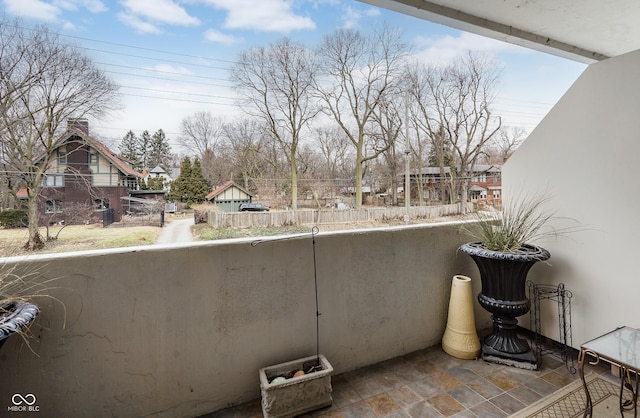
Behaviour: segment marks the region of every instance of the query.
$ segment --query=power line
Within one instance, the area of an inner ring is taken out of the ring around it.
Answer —
[[[101,65],[111,66],[136,70],[143,71],[158,73],[163,74],[174,75],[182,77],[196,78],[212,80],[221,81],[228,81],[228,79],[224,78],[215,77],[198,75],[181,73],[168,71],[153,69],[142,68],[140,67],[129,66],[118,64],[98,62],[97,61],[94,63]]]
[[[220,87],[227,88],[231,86],[227,86],[218,84],[204,83],[192,81],[172,79],[147,75],[145,75],[130,73],[121,72],[108,70],[103,70],[104,72],[109,73],[130,76],[135,77],[139,77],[149,79],[154,79],[173,82],[186,83],[197,85],[200,85],[214,87]]]
[[[117,46],[134,49],[165,54],[185,57],[232,64],[236,64],[235,61],[221,59],[203,56],[168,51],[137,46],[126,44],[83,37],[65,34],[59,32],[49,31],[54,35],[65,38],[79,39],[80,40]],[[21,29],[30,31],[32,32],[40,29],[21,26],[15,26]],[[100,51],[102,50],[93,49],[79,45],[72,45],[75,47],[83,49]],[[111,53],[118,54],[118,53],[111,52]],[[103,52],[110,52],[108,51],[102,51]]]
[[[61,36],[93,42],[106,44],[115,46],[119,46],[128,48],[160,53],[186,57],[191,58],[209,60],[218,62],[222,62],[232,64],[237,64],[233,61],[201,56],[194,55],[182,53],[172,52],[149,48],[130,45],[88,38],[76,36],[69,35],[59,34]]]
[[[156,89],[154,89],[139,87],[120,85],[120,87],[124,88],[154,92],[174,94],[184,95],[188,96],[207,97],[221,99],[236,100],[236,98],[224,96],[211,95],[209,94],[191,93],[175,91]]]
[[[236,104],[226,103],[213,102],[209,102],[194,100],[181,99],[177,98],[164,97],[150,96],[142,95],[127,93],[120,93],[123,95],[133,97],[137,97],[153,99],[173,101],[202,104],[214,105],[231,106],[237,106]]]
[[[180,61],[170,60],[144,56],[111,51],[101,50],[93,48],[84,47],[80,47],[80,48],[91,51],[94,51],[123,56],[133,58],[147,59],[148,60],[159,61],[172,63],[190,66],[201,67],[211,69],[216,69],[228,71],[228,68],[222,67],[212,66],[203,64],[191,63],[187,63]]]

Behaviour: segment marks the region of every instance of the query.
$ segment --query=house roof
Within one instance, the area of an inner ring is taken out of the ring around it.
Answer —
[[[206,200],[211,200],[215,198],[215,197],[231,187],[234,187],[240,190],[250,196],[254,196],[252,194],[247,191],[243,188],[237,185],[233,180],[229,180],[216,188],[205,197]]]
[[[90,136],[78,128],[70,128],[56,141],[55,148],[59,147],[68,141],[73,137],[78,137],[94,148],[110,162],[126,175],[140,178],[144,177],[143,174],[135,170],[127,163],[105,145],[96,139]],[[45,154],[43,153],[35,159],[36,163],[43,158]]]
[[[149,173],[158,174],[167,173],[161,166],[157,165],[157,166],[149,171]]]

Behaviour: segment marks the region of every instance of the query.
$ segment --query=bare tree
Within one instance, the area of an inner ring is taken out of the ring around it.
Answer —
[[[389,95],[377,107],[373,114],[373,124],[371,138],[373,139],[371,148],[382,153],[388,173],[387,181],[392,193],[392,205],[398,205],[398,175],[400,171],[402,158],[398,150],[399,146],[398,139],[402,134],[401,130],[403,126],[402,118],[398,107],[404,105],[404,101],[398,96],[393,97]]]
[[[450,146],[453,154],[450,179],[451,183],[451,202],[454,201],[456,193],[460,193],[463,204],[467,202],[467,184],[473,168],[484,151],[486,145],[499,130],[501,122],[500,118],[492,115],[490,108],[496,94],[501,70],[497,63],[486,57],[470,53],[444,66],[433,66],[415,65],[409,68],[407,77],[411,80],[410,93],[418,105],[421,121],[421,127],[432,140],[432,145],[437,152],[443,152],[439,159],[441,168],[441,179],[444,178],[445,147]]]
[[[424,194],[424,188],[425,182],[423,176],[423,167],[428,160],[426,155],[429,148],[430,140],[428,136],[422,128],[422,123],[415,106],[409,106],[409,110],[408,119],[405,123],[409,124],[409,129],[411,133],[408,139],[413,169],[415,173],[415,178],[417,189],[418,205],[423,206],[425,201]]]
[[[287,38],[285,38],[267,48],[256,48],[242,53],[231,71],[231,80],[242,96],[243,110],[252,116],[260,117],[265,122],[270,132],[284,152],[290,171],[291,206],[293,210],[297,209],[298,168],[296,161],[298,145],[304,130],[320,110],[311,96],[316,65],[311,51]]]
[[[179,138],[182,145],[190,151],[194,153],[196,157],[202,157],[208,149],[215,153],[216,152],[222,137],[224,122],[222,118],[213,116],[210,112],[196,112],[193,115],[183,118],[181,122],[181,134]]]
[[[528,135],[527,131],[523,128],[515,126],[502,126],[497,135],[494,135],[488,146],[487,155],[488,153],[488,159],[487,163],[492,164],[501,164],[507,161],[513,153],[522,143]]]
[[[317,79],[316,89],[325,106],[325,112],[334,119],[347,136],[355,150],[355,173],[356,207],[362,207],[362,183],[365,162],[377,158],[384,150],[380,149],[365,156],[366,128],[372,118],[375,110],[395,83],[402,67],[402,61],[408,53],[408,48],[402,41],[398,30],[384,26],[374,29],[371,35],[367,36],[356,30],[339,30],[325,38],[318,51],[319,60],[321,64],[321,77]]]
[[[224,134],[228,145],[225,148],[224,153],[228,160],[234,163],[230,170],[234,177],[242,179],[241,184],[248,190],[253,190],[255,186],[252,181],[257,178],[261,178],[265,173],[266,169],[266,164],[263,152],[265,139],[263,134],[266,128],[255,119],[245,118],[241,118],[225,124],[224,129]]]
[[[202,171],[205,178],[214,183],[220,180],[222,175],[215,169],[218,165],[221,149],[224,145],[224,119],[220,117],[215,117],[209,112],[197,112],[192,115],[184,118],[181,122],[181,133],[179,140],[182,146],[187,150],[189,154],[200,159],[202,166]]]
[[[315,136],[319,146],[323,159],[325,167],[325,178],[332,179],[345,178],[352,170],[351,157],[349,150],[351,147],[350,142],[340,127],[334,126],[323,126],[314,130]]]
[[[117,107],[117,85],[95,66],[91,60],[72,45],[62,42],[58,35],[52,33],[45,27],[38,27],[32,30],[23,28],[22,22],[2,20],[0,24],[0,126],[4,126],[0,133],[4,155],[21,174],[26,186],[28,198],[29,239],[24,248],[31,249],[41,248],[44,244],[38,230],[38,199],[45,175],[56,157],[56,139],[67,119],[90,116],[98,118]]]

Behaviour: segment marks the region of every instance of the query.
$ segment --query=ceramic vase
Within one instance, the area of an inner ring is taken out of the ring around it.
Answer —
[[[455,275],[452,280],[451,291],[446,329],[442,341],[443,350],[452,356],[461,359],[474,359],[479,357],[481,345],[475,327],[475,319],[473,303],[472,284],[470,277],[459,275]]]

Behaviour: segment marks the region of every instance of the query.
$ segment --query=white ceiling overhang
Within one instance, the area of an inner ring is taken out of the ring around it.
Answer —
[[[427,0],[360,0],[360,1],[462,30],[530,48],[586,63],[590,63],[640,49],[640,1],[635,0]]]

